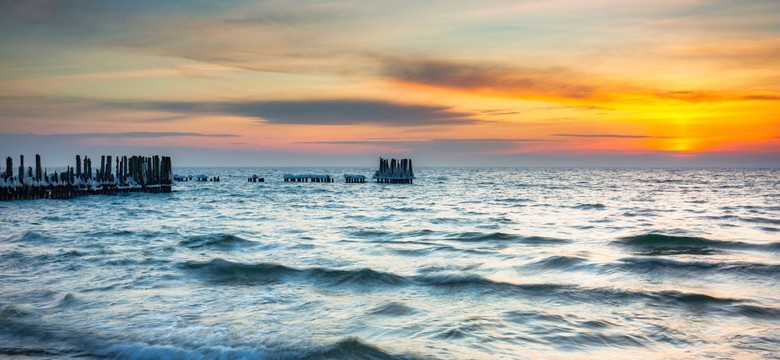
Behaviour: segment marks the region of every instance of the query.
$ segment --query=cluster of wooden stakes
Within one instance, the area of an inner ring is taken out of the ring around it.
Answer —
[[[0,200],[29,199],[54,199],[96,194],[113,194],[127,192],[136,192],[159,193],[170,192],[173,181],[171,158],[166,156],[125,156],[121,157],[101,156],[100,168],[93,170],[91,159],[86,156],[82,157],[77,155],[75,167],[68,166],[63,172],[50,172],[41,166],[41,155],[35,155],[35,167],[29,166],[25,169],[24,156],[20,156],[18,171],[14,171],[13,159],[7,156],[5,170],[0,173]]]

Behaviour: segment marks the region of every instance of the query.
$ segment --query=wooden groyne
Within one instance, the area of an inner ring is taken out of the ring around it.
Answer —
[[[209,182],[220,182],[220,177],[218,176],[210,177],[204,174],[191,175],[173,174],[173,179],[178,182],[190,181]]]
[[[262,177],[257,176],[259,175],[253,175],[253,176],[248,178],[248,182],[256,183],[259,182],[265,182],[265,179]]]
[[[42,168],[40,155],[36,155],[35,166],[24,167],[24,156],[20,156],[20,164],[16,173],[14,171],[13,158],[7,157],[5,170],[0,172],[0,200],[31,199],[54,199],[96,194],[114,194],[122,192],[142,192],[155,193],[170,192],[173,179],[171,157],[154,155],[150,157],[138,156],[124,157],[101,156],[100,168],[93,170],[91,158],[77,155],[75,167],[68,166],[65,171],[49,173],[48,169]]]
[[[327,183],[331,183],[335,181],[330,175],[308,174],[284,174],[283,176],[284,182],[308,182]]]
[[[366,181],[366,176],[362,175],[346,174],[344,176],[346,184],[347,183],[365,183]]]
[[[413,168],[411,159],[402,159],[398,160],[394,159],[386,159],[380,158],[379,163],[379,170],[376,171],[373,177],[378,183],[397,183],[410,184],[413,182],[414,176]]]

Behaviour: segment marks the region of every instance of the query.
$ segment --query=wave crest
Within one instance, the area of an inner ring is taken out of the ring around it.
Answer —
[[[780,251],[780,243],[755,244],[738,241],[728,241],[714,240],[701,237],[677,236],[653,233],[624,237],[615,241],[616,244],[626,247],[645,251],[652,255],[683,254],[706,254],[710,253],[714,250],[743,250],[775,252]]]
[[[378,271],[367,268],[359,269],[332,269],[319,267],[303,269],[299,269],[273,263],[254,263],[250,264],[235,262],[217,258],[207,262],[189,262],[182,264],[184,268],[196,271],[211,281],[223,283],[234,283],[261,284],[282,282],[287,278],[295,277],[301,280],[311,280],[325,282],[331,285],[399,285],[407,282],[406,277]]]
[[[238,236],[230,234],[210,234],[212,235],[195,236],[191,236],[186,239],[179,242],[179,244],[192,249],[199,248],[230,249],[232,249],[257,245],[257,243],[253,241],[247,240]]]

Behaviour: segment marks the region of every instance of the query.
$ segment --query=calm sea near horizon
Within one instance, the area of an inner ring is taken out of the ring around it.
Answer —
[[[135,194],[0,202],[0,358],[237,359],[428,359],[714,358],[757,359],[780,357],[780,169],[508,169],[416,168],[417,181],[409,185],[343,183],[343,173],[373,174],[369,168],[178,168],[175,172],[221,176],[221,183],[180,182],[170,194]],[[283,183],[282,173],[326,173],[336,176],[336,183]],[[265,177],[266,183],[247,183],[246,178],[254,174]]]

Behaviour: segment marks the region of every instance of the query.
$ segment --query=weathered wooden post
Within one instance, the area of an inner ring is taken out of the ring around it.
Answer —
[[[18,181],[23,182],[24,178],[24,156],[22,155],[20,155],[20,165],[18,171]]]
[[[110,183],[112,179],[111,179],[113,175],[112,172],[112,157],[113,156],[110,155],[106,156],[106,162],[105,177],[105,181],[106,183]]]
[[[104,174],[105,164],[105,156],[103,155],[101,155],[101,163],[99,171],[96,177],[96,180],[100,183],[102,183],[104,179],[105,173]]]
[[[12,157],[8,156],[6,159],[6,166],[4,178],[6,181],[13,176],[13,162]]]
[[[82,175],[82,171],[80,155],[76,155],[76,176],[79,180],[83,180]]]
[[[128,183],[127,179],[128,175],[128,160],[127,156],[124,156],[123,159],[123,164],[124,162],[123,169],[123,182],[126,186]]]
[[[36,160],[35,179],[38,183],[39,182],[42,180],[42,174],[41,163],[41,159],[39,154],[36,154]]]
[[[156,155],[152,157],[153,162],[154,176],[154,184],[159,186],[162,182],[161,181],[161,176],[162,174],[160,157]]]

